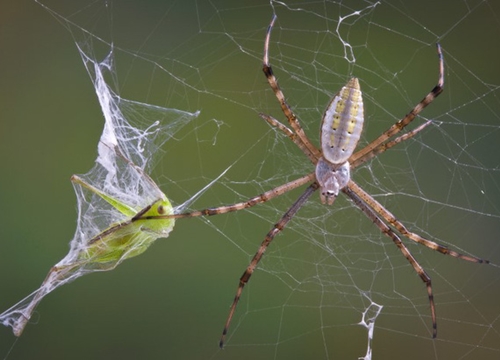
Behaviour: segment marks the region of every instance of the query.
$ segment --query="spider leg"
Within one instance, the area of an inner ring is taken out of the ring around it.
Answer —
[[[265,120],[271,125],[277,128],[283,132],[287,136],[299,147],[310,160],[315,165],[318,161],[317,154],[310,151],[308,147],[299,139],[297,134],[273,117],[272,116],[260,113],[259,116]]]
[[[439,76],[437,85],[403,118],[393,125],[381,135],[370,143],[367,146],[353,154],[349,160],[351,164],[355,163],[359,164],[365,161],[364,158],[368,159],[372,157],[369,154],[390,138],[400,132],[405,127],[414,120],[415,117],[427,106],[443,91],[444,81],[444,63],[443,56],[440,44],[437,44],[437,49],[439,60]]]
[[[272,189],[243,202],[235,203],[235,204],[198,210],[185,213],[181,213],[169,215],[150,216],[146,216],[139,218],[144,220],[157,219],[182,218],[217,215],[241,210],[252,207],[258,204],[263,203],[294,189],[311,181],[315,180],[315,173],[311,173],[302,177],[279,186]]]
[[[365,155],[365,156],[358,158],[352,162],[350,162],[351,169],[354,169],[363,163],[382,153],[396,145],[409,139],[413,137],[422,130],[433,122],[429,120],[412,130],[390,141],[385,142],[381,144]]]
[[[427,247],[440,253],[468,261],[478,263],[488,263],[490,261],[468,255],[461,254],[435,242],[426,239],[415,233],[408,231],[407,229],[396,217],[352,180],[348,184],[348,188],[353,192],[366,204],[397,230],[402,235],[409,239]]]
[[[346,186],[343,191],[365,214],[380,230],[384,234],[392,239],[395,244],[410,263],[419,276],[426,285],[430,305],[433,330],[433,338],[437,337],[437,326],[436,313],[432,287],[431,278],[413,256],[395,232],[379,218],[375,212],[352,190],[350,186]]]
[[[269,45],[271,32],[277,17],[274,15],[268,27],[265,40],[263,63],[263,71],[271,87],[281,106],[281,108],[287,119],[290,125],[297,135],[300,140],[308,150],[312,154],[318,159],[321,155],[320,151],[311,143],[307,137],[296,116],[293,112],[288,104],[275,76],[274,75],[272,68],[269,62]]]
[[[268,233],[255,254],[247,268],[239,280],[239,284],[225,324],[219,344],[220,348],[223,348],[227,332],[239,301],[244,287],[249,280],[258,264],[263,256],[267,248],[271,243],[277,234],[279,234],[308,199],[319,186],[316,182],[313,182],[297,200],[285,213],[282,217],[273,227]]]

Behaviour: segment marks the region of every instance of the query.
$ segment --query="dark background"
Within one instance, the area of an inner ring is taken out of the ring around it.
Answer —
[[[361,144],[366,144],[408,111],[437,82],[437,60],[433,43],[441,41],[446,61],[446,90],[422,115],[435,121],[422,134],[354,172],[353,178],[401,219],[411,230],[466,253],[490,259],[494,266],[481,266],[446,257],[415,245],[408,246],[432,277],[438,313],[439,338],[431,340],[428,302],[424,286],[395,246],[342,197],[332,208],[323,207],[315,194],[284,234],[273,244],[245,292],[232,325],[226,350],[218,350],[217,344],[238,279],[269,228],[298,196],[300,190],[248,211],[205,219],[180,219],[169,238],[159,240],[147,253],[123,263],[115,271],[85,276],[46,297],[18,342],[7,327],[0,329],[0,354],[9,359],[129,359],[316,358],[357,359],[366,353],[367,332],[357,324],[369,302],[362,292],[384,307],[376,322],[373,346],[374,357],[385,359],[497,359],[500,355],[499,337],[500,249],[498,240],[500,213],[499,109],[499,9],[496,1],[458,2],[383,2],[373,9],[365,2],[334,3],[316,2],[272,6],[266,1],[196,1],[44,2],[62,18],[30,0],[2,2],[0,15],[0,309],[6,309],[40,286],[47,271],[65,255],[77,221],[75,199],[69,176],[86,172],[92,167],[103,121],[95,93],[74,43],[90,44],[99,60],[110,48],[77,26],[115,45],[116,77],[108,79],[123,98],[190,111],[201,110],[201,115],[166,143],[152,175],[175,204],[181,204],[234,163],[228,173],[191,206],[195,208],[238,202],[313,170],[289,140],[274,132],[256,115],[261,111],[284,119],[260,69],[265,30],[275,9],[278,19],[271,41],[271,61],[284,91],[313,141],[317,144],[319,123],[326,103],[351,76],[359,77],[364,94],[366,122]],[[352,46],[356,62],[347,62],[336,29],[339,16],[346,16],[361,9],[361,16],[346,17],[338,32]]]

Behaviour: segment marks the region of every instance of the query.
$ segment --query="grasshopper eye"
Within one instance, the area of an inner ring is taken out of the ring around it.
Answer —
[[[163,205],[159,205],[157,209],[158,214],[162,215],[165,214],[165,209]]]

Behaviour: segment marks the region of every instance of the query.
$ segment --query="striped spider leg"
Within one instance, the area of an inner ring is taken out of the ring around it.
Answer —
[[[437,337],[437,324],[435,306],[430,277],[411,254],[399,237],[390,226],[394,227],[400,234],[411,240],[444,254],[476,263],[490,263],[487,261],[476,257],[460,254],[441,245],[408,231],[404,225],[382,205],[350,179],[350,171],[365,162],[394,146],[413,137],[432,122],[428,121],[401,135],[396,136],[426,107],[443,91],[444,79],[444,62],[441,47],[437,43],[437,49],[439,60],[439,76],[437,85],[404,117],[363,148],[354,153],[364,121],[362,99],[358,81],[354,78],[334,97],[328,106],[323,117],[321,129],[321,151],[315,148],[307,138],[296,116],[287,103],[270,66],[268,53],[270,34],[277,16],[273,16],[266,35],[263,70],[293,131],[270,116],[261,114],[266,121],[286,134],[306,155],[316,166],[316,180],[321,190],[320,197],[323,203],[332,204],[338,193],[338,187],[366,214],[385,235],[391,238],[426,285],[430,304],[433,330],[432,336]]]
[[[307,137],[296,116],[288,105],[275,77],[269,62],[269,45],[271,32],[276,19],[274,15],[268,28],[265,40],[263,62],[263,71],[278,101],[291,129],[269,115],[259,114],[267,122],[281,131],[296,144],[316,167],[315,171],[291,182],[284,184],[246,201],[235,204],[168,216],[154,216],[148,218],[177,218],[216,215],[244,209],[257,205],[308,183],[310,184],[303,193],[267,234],[239,281],[236,293],[228,314],[219,344],[222,349],[229,328],[244,287],[249,280],[269,245],[316,190],[320,188],[320,199],[323,203],[331,205],[341,191],[387,236],[393,241],[426,285],[430,305],[433,331],[431,336],[436,337],[437,333],[436,313],[430,276],[426,273],[401,240],[398,234],[438,252],[468,261],[479,263],[488,263],[488,261],[472,256],[460,254],[441,245],[408,231],[404,225],[382,205],[367,193],[350,178],[350,171],[365,162],[398,144],[413,137],[432,122],[428,121],[403,134],[399,134],[416,116],[442,92],[444,81],[444,63],[441,48],[437,45],[439,60],[439,75],[438,84],[404,117],[363,148],[354,153],[362,130],[364,120],[362,95],[358,79],[353,78],[336,94],[328,105],[322,119],[320,140],[321,150],[314,146]]]

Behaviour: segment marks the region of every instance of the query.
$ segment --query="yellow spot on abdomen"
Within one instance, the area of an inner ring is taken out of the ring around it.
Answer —
[[[321,142],[323,155],[331,164],[341,164],[347,161],[355,149],[359,140],[363,125],[364,120],[362,96],[358,79],[353,77],[331,101],[324,114],[321,129]]]

